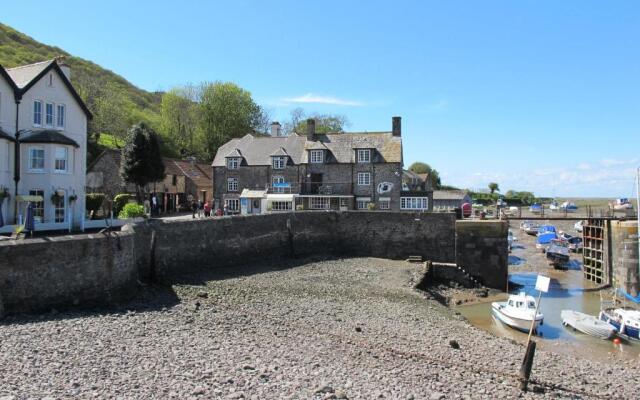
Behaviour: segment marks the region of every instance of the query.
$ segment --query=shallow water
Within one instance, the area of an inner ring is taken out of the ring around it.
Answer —
[[[549,293],[543,293],[539,308],[544,315],[544,324],[539,327],[537,336],[544,341],[546,345],[552,346],[554,350],[579,354],[597,359],[609,357],[615,355],[637,359],[640,355],[640,342],[624,342],[620,345],[614,345],[612,341],[607,341],[594,338],[563,326],[560,314],[561,310],[570,309],[597,316],[600,310],[600,297],[599,292],[584,291],[581,286],[588,286],[588,282],[582,282],[582,271],[571,269],[562,273],[562,278],[552,278]],[[466,306],[461,306],[456,309],[475,326],[491,332],[498,336],[508,337],[518,341],[525,341],[528,335],[515,330],[503,324],[491,315],[491,303],[483,303]],[[510,291],[512,293],[523,291],[537,298],[538,293],[535,289],[536,273],[512,273],[509,280],[523,287]]]

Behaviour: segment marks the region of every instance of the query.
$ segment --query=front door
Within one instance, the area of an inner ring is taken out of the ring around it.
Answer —
[[[312,173],[310,178],[311,182],[311,194],[319,194],[320,188],[322,186],[323,180],[323,175],[318,173]]]

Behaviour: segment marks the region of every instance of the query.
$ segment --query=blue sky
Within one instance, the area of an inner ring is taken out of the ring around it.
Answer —
[[[418,160],[428,162],[442,173],[445,183],[472,188],[486,187],[489,181],[497,181],[502,189],[529,190],[547,196],[633,196],[634,169],[640,164],[640,2],[552,1],[282,1],[168,2],[158,1],[60,2],[53,8],[40,2],[23,0],[3,3],[1,21],[45,43],[55,45],[119,73],[134,84],[148,90],[165,90],[180,84],[219,80],[234,81],[246,89],[280,121],[285,121],[291,108],[347,115],[352,124],[350,130],[390,130],[392,115],[402,115],[405,165]]]

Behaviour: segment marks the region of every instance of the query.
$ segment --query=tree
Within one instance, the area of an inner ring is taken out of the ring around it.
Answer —
[[[216,82],[201,85],[200,102],[198,106],[199,116],[199,126],[202,139],[206,145],[205,150],[209,158],[213,159],[218,148],[232,138],[240,137],[255,130],[260,122],[263,111],[253,100],[249,92],[232,83],[226,82]]]
[[[193,86],[189,85],[184,87],[174,88],[167,92],[162,97],[161,110],[161,125],[162,131],[167,141],[171,142],[178,150],[180,154],[187,154],[192,155],[203,152],[204,148],[196,139],[198,127],[198,116],[197,89]]]
[[[498,183],[492,182],[488,184],[488,188],[490,189],[491,194],[494,194],[494,192],[499,191],[499,187]]]
[[[160,147],[156,133],[144,123],[139,123],[131,128],[127,136],[121,159],[120,174],[124,182],[135,184],[137,189],[137,196],[140,201],[143,187],[152,182],[156,182],[164,179],[165,175],[164,165],[160,152]]]
[[[287,134],[295,132],[302,135],[306,134],[307,124],[307,119],[314,119],[316,132],[321,134],[334,133],[343,133],[346,127],[350,126],[350,122],[346,116],[337,114],[325,114],[313,113],[308,116],[302,108],[296,108],[290,112],[292,118],[284,125],[284,129]]]
[[[436,190],[442,188],[441,179],[437,170],[432,168],[429,164],[422,162],[413,162],[409,167],[409,171],[413,172],[417,174],[428,174],[429,181],[432,188]]]
[[[108,133],[123,142],[127,134],[127,130],[131,126],[128,111],[130,103],[127,99],[123,91],[118,85],[109,83],[99,90],[97,96],[94,100],[94,105],[95,113],[93,123],[93,128],[96,138],[103,133]]]

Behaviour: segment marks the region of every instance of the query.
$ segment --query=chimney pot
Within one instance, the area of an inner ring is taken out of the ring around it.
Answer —
[[[401,137],[401,117],[397,116],[393,116],[395,117],[392,117],[392,130],[393,136]]]
[[[307,120],[307,140],[312,141],[316,140],[315,139],[315,119],[311,118]]]
[[[71,78],[71,70],[68,64],[66,64],[64,56],[57,56],[55,60],[61,70],[68,80],[72,79]]]

